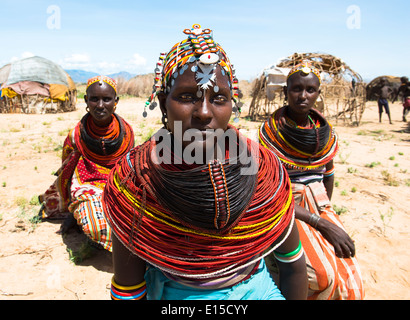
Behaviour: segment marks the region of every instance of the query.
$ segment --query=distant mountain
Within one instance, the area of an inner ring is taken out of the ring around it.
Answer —
[[[69,75],[75,83],[86,83],[88,79],[99,75],[98,73],[81,70],[65,70]]]
[[[88,79],[99,75],[98,73],[87,71],[75,69],[71,70],[65,70],[70,76],[75,83],[86,83]],[[107,75],[108,76],[115,79],[121,78],[127,80],[131,79],[131,78],[135,77],[135,74],[131,74],[125,71],[120,72]]]
[[[108,75],[108,76],[115,79],[121,78],[125,80],[129,80],[137,75],[133,74],[131,74],[125,71],[122,71],[117,73],[111,74]]]

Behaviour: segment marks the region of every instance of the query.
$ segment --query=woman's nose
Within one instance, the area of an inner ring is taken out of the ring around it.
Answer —
[[[198,106],[195,115],[196,117],[203,122],[207,121],[208,120],[212,117],[211,106],[211,104],[209,100],[205,97],[203,100],[199,100],[198,102]]]

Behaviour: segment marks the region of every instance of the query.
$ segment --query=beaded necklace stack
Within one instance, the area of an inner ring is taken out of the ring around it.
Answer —
[[[294,122],[289,120],[286,116],[287,105],[275,111],[269,119],[262,124],[259,130],[259,140],[261,144],[274,152],[280,159],[285,166],[290,169],[306,170],[310,170],[318,168],[324,165],[334,158],[338,150],[338,141],[337,136],[331,125],[323,116],[320,112],[315,109],[311,110],[309,116],[312,123],[311,127],[303,128],[296,126]]]
[[[240,165],[214,160],[204,165],[193,165],[155,164],[151,159],[152,152],[156,145],[156,141],[152,139],[134,149],[118,162],[117,166],[110,174],[103,197],[104,209],[107,215],[107,220],[116,236],[130,251],[150,264],[160,269],[171,278],[196,283],[210,283],[231,279],[236,283],[251,275],[262,258],[277,248],[287,237],[287,232],[275,246],[271,247],[285,231],[289,232],[294,219],[294,204],[289,179],[278,158],[269,150],[247,139],[246,144],[249,149],[254,148],[258,150],[259,169],[255,175],[240,177]],[[238,139],[246,139],[238,133]]]
[[[98,164],[111,169],[115,164],[119,157],[131,149],[134,142],[133,130],[121,117],[114,113],[110,124],[106,127],[99,127],[95,125],[90,114],[88,112],[81,120],[77,126],[76,130],[77,134],[74,135],[75,144],[82,155]]]

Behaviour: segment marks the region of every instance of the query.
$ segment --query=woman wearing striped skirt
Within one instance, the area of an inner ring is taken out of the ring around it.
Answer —
[[[320,93],[320,75],[317,69],[308,63],[301,63],[292,68],[287,79],[287,84],[284,88],[285,96],[288,104],[274,112],[272,116],[260,126],[259,135],[260,143],[275,153],[280,159],[287,170],[292,183],[292,189],[296,207],[296,221],[306,258],[309,284],[308,299],[364,299],[364,290],[359,266],[355,256],[355,247],[354,242],[347,234],[339,218],[334,211],[330,203],[333,189],[334,177],[333,159],[338,149],[337,135],[328,121],[313,107]]]
[[[76,126],[69,133],[64,142],[61,167],[57,173],[58,177],[45,193],[38,198],[42,204],[40,215],[42,219],[65,219],[60,231],[64,233],[77,223],[88,237],[96,244],[111,252],[112,245],[110,228],[107,224],[101,201],[102,193],[110,171],[115,165],[118,159],[130,150],[134,144],[134,135],[131,126],[115,112],[119,97],[117,96],[115,80],[105,76],[98,76],[88,80],[85,98],[87,112]]]

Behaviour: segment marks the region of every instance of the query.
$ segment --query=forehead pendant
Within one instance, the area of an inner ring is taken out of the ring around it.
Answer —
[[[185,29],[183,32],[188,35],[188,39],[191,43],[192,50],[194,51],[194,55],[199,58],[195,59],[197,64],[193,67],[191,69],[195,74],[196,79],[199,87],[204,90],[214,86],[213,82],[215,81],[216,76],[214,72],[216,65],[221,59],[217,53],[217,48],[212,38],[210,29],[202,29],[199,24],[194,24],[191,29]]]
[[[311,69],[311,68],[307,66],[305,66],[301,69],[302,73],[303,73],[307,75],[308,74],[313,71]]]
[[[212,31],[209,29],[204,29],[198,24],[194,24],[191,29],[186,29],[182,31],[189,37],[178,43],[167,53],[161,53],[155,69],[155,76],[153,90],[146,102],[144,108],[143,117],[147,116],[146,108],[153,109],[158,105],[154,101],[159,92],[169,93],[178,76],[182,75],[188,69],[194,74],[198,89],[196,95],[199,98],[203,97],[204,91],[212,87],[216,94],[222,89],[216,84],[216,75],[215,71],[218,65],[220,66],[221,74],[228,77],[228,84],[231,90],[232,99],[235,103],[233,110],[236,116],[239,115],[242,104],[239,100],[241,96],[238,86],[238,81],[235,75],[235,70],[233,66],[230,62],[224,50],[213,40]]]

